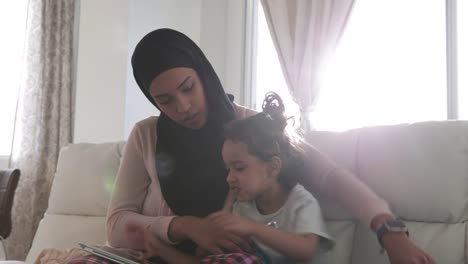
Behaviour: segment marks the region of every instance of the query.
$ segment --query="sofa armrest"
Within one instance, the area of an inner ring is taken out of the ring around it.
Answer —
[[[6,238],[10,235],[12,227],[11,211],[13,203],[14,194],[17,187],[20,175],[20,169],[9,169],[7,170],[0,170],[0,237]]]

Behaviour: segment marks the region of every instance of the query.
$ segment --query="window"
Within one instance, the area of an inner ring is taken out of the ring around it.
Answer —
[[[288,91],[286,82],[284,78],[277,54],[269,31],[264,12],[262,7],[258,3],[257,8],[259,12],[257,24],[258,28],[257,33],[257,47],[261,47],[256,50],[257,57],[255,70],[256,76],[254,84],[256,88],[254,95],[255,95],[255,103],[253,107],[258,110],[261,110],[263,100],[266,93],[270,91],[273,91],[279,94],[283,100],[286,106],[286,110],[289,115],[299,116],[298,106],[294,102]]]
[[[447,119],[447,90],[445,1],[407,0],[364,0],[355,2],[350,18],[334,57],[326,71],[315,110],[310,116],[313,128],[320,130],[340,131],[359,127]],[[258,47],[257,56],[255,93],[257,97],[257,109],[265,91],[272,90],[285,94],[287,90],[279,64],[266,22],[262,6],[258,5],[257,38]],[[461,103],[463,95],[464,103],[468,101],[466,87],[464,92],[459,89],[459,117],[468,118],[463,112],[468,110],[468,106]],[[459,37],[459,47],[466,47],[468,40],[465,35],[465,39]],[[468,25],[467,17],[459,16],[459,25]],[[468,70],[461,62],[459,73]],[[466,86],[466,80],[459,80],[459,87]],[[463,3],[466,10],[467,1],[458,1]],[[463,7],[460,2],[459,11]]]
[[[2,1],[0,4],[0,32],[2,32],[2,39],[0,43],[0,71],[2,74],[0,76],[0,123],[2,126],[0,130],[0,157],[9,156],[11,151],[14,123],[18,90],[19,90],[21,65],[27,13],[27,0],[21,0],[17,1]]]

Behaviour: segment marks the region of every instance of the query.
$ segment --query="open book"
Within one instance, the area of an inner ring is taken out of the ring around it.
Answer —
[[[79,246],[84,250],[92,254],[106,259],[116,263],[123,264],[139,264],[139,262],[126,258],[102,249],[84,244],[79,242]]]

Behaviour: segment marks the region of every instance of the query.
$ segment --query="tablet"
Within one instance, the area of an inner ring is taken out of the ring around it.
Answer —
[[[116,263],[123,264],[139,264],[139,263],[129,259],[104,250],[96,247],[85,245],[87,244],[79,243],[79,246],[84,250],[92,254],[106,259]]]

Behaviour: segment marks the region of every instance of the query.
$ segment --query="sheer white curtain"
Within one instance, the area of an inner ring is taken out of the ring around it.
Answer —
[[[18,102],[12,153],[11,167],[15,167],[21,170],[20,181],[15,196],[13,208],[13,227],[11,235],[7,240],[7,246],[8,258],[16,260],[24,260],[31,244],[35,230],[47,206],[51,183],[53,178],[60,148],[72,141],[71,129],[72,117],[72,75],[73,55],[72,57],[75,0],[29,0],[24,57],[24,64]]]
[[[327,62],[335,48],[344,30],[355,0],[262,0],[262,4],[273,41],[275,45],[289,91],[299,105],[301,112],[301,126],[306,130],[310,130],[310,124],[308,120],[308,113],[312,111],[319,92],[321,75]]]

